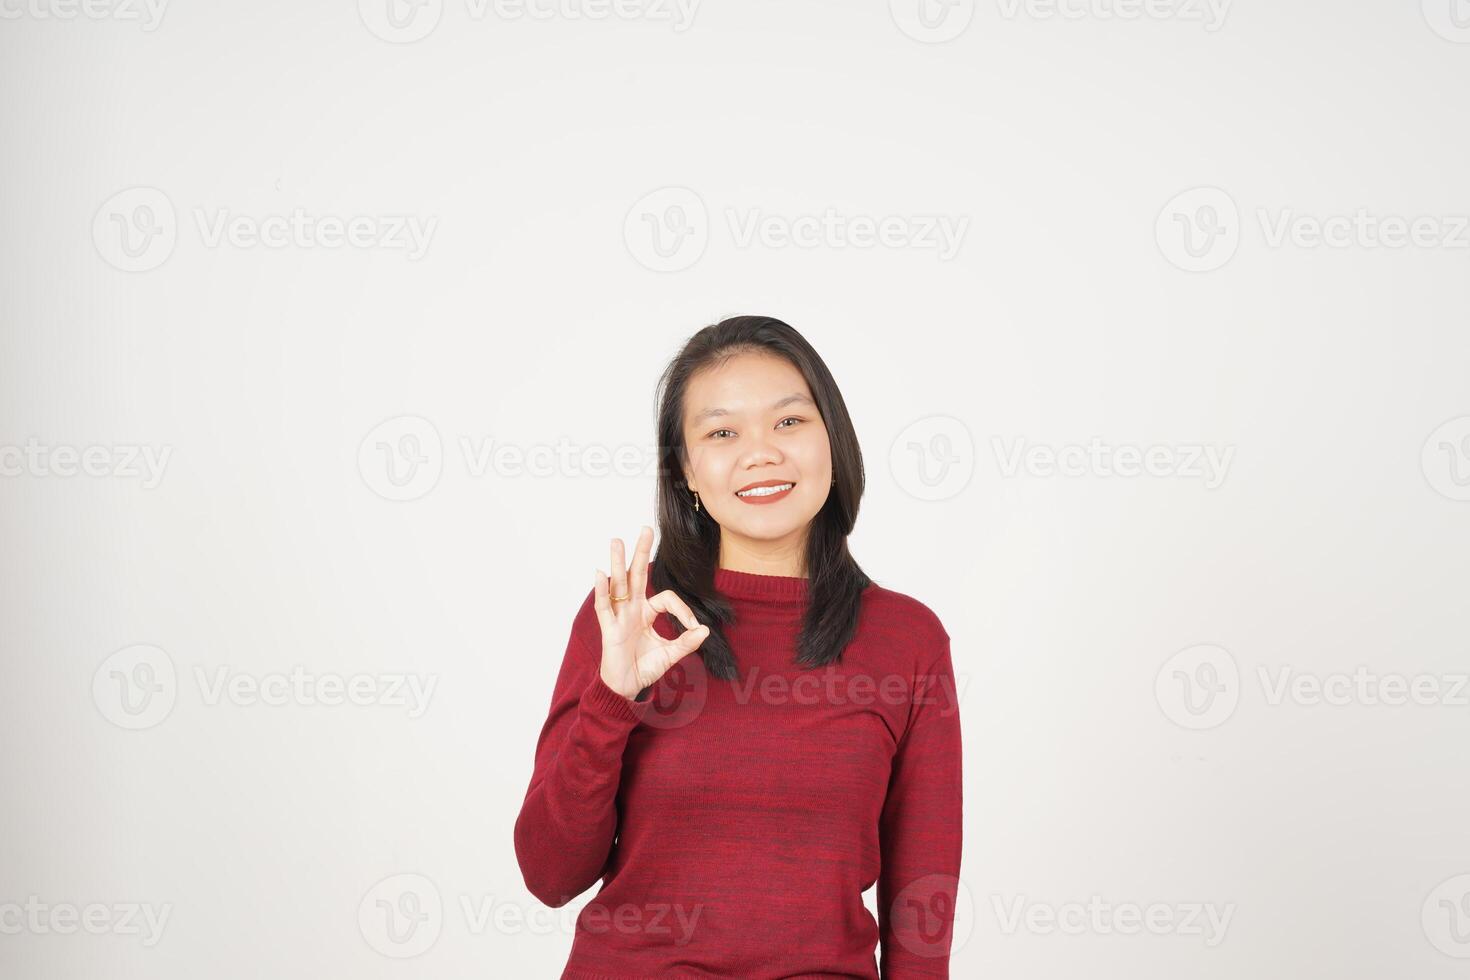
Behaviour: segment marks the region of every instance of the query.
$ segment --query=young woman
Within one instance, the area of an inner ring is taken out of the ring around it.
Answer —
[[[640,980],[644,978],[947,977],[962,841],[961,738],[948,633],[926,605],[869,581],[847,548],[865,483],[861,452],[842,397],[823,360],[794,328],[770,317],[743,316],[706,327],[692,337],[667,368],[659,384],[658,554],[650,562],[654,531],[642,527],[629,565],[620,539],[612,540],[610,576],[600,571],[575,617],[513,839],[527,889],[549,906],[560,907],[601,879],[602,888],[579,914],[564,980]],[[861,895],[877,883],[876,923]]]

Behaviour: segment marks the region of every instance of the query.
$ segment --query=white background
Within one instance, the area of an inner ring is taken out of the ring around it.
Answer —
[[[589,476],[597,450],[652,451],[654,379],[689,333],[733,313],[775,314],[806,334],[836,375],[861,436],[869,482],[852,548],[870,576],[934,608],[953,637],[965,742],[964,892],[955,977],[1462,977],[1470,947],[1470,793],[1465,782],[1470,412],[1464,96],[1470,77],[1470,11],[1462,1],[1237,3],[987,2],[755,2],[609,7],[406,5],[395,30],[382,2],[169,3],[161,10],[0,0],[0,465],[0,775],[0,973],[8,977],[556,977],[566,959],[575,909],[547,910],[524,890],[510,840],[570,623],[611,538],[652,522],[653,470]],[[398,674],[435,684],[422,707],[215,696],[217,679],[262,680],[294,670],[386,688]],[[1130,476],[1092,458],[1067,475],[1013,449],[1065,455],[1095,439],[1106,449],[1163,447],[1155,472]],[[362,227],[360,244],[330,246],[330,230],[270,248],[241,235],[292,211]],[[412,893],[428,904],[412,939],[387,935],[378,902]],[[535,474],[476,454],[488,445],[569,452]],[[841,231],[804,246],[779,237],[830,212]],[[1370,223],[1418,220],[1421,240],[1392,248]],[[389,233],[397,215],[432,229],[419,255]],[[168,909],[156,942],[117,908]],[[940,218],[966,230],[951,255],[922,232]],[[1166,928],[1130,930],[1127,909],[1153,906]],[[861,225],[889,218],[892,243],[862,245]],[[106,907],[95,933],[65,925],[94,902]],[[422,460],[406,483],[378,443]],[[1046,923],[1092,901],[1102,910],[1064,929]],[[1189,447],[1229,460],[1211,479]],[[1394,681],[1432,695],[1392,705]],[[1189,909],[1230,915],[1222,935]],[[1345,696],[1313,703],[1314,680]],[[1346,235],[1314,245],[1313,223]]]

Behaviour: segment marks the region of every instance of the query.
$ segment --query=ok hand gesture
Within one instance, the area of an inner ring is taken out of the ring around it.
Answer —
[[[601,678],[609,688],[631,700],[643,689],[651,686],[677,662],[698,648],[709,634],[708,627],[698,622],[685,602],[671,589],[647,597],[647,570],[653,537],[653,530],[645,525],[640,530],[631,567],[625,567],[623,541],[616,537],[611,544],[611,594],[608,577],[600,569],[595,572],[595,606],[602,637]],[[675,640],[665,639],[654,630],[653,625],[659,613],[666,613],[677,618],[686,628]]]

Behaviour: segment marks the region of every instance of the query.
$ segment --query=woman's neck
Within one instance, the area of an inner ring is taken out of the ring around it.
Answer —
[[[722,532],[720,543],[718,566],[727,570],[761,575],[799,577],[805,577],[805,552],[804,541],[765,543],[745,542]]]

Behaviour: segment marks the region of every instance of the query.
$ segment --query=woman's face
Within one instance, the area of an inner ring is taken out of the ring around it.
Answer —
[[[805,542],[806,528],[825,503],[832,484],[832,460],[827,430],[801,372],[785,358],[763,353],[741,353],[718,366],[699,371],[689,380],[684,401],[684,435],[688,458],[685,474],[690,490],[698,492],[700,505],[721,527],[722,539],[733,535],[735,544],[762,543],[758,550],[795,548]],[[792,484],[789,490],[766,496],[740,496],[740,491],[759,484]]]

